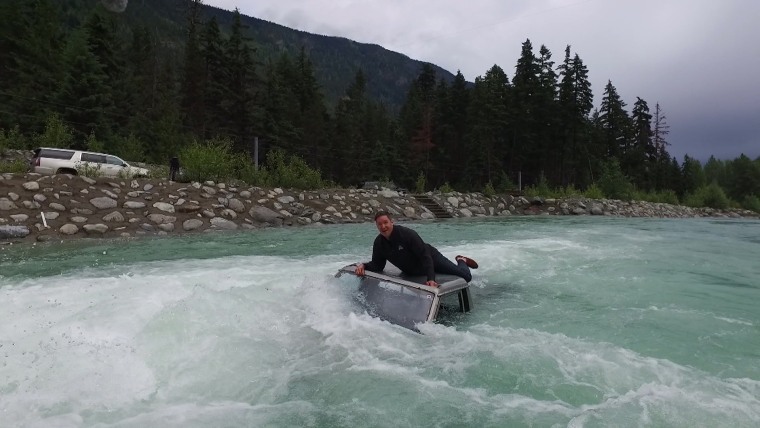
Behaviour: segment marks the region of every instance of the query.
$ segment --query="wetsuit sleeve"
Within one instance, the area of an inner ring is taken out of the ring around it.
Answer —
[[[409,231],[407,238],[407,244],[413,253],[418,257],[422,264],[423,269],[427,276],[427,281],[435,280],[435,276],[434,265],[431,254],[428,247],[424,242],[417,232],[410,229],[406,229]]]
[[[373,248],[372,261],[364,263],[365,269],[374,272],[382,272],[386,264],[387,258],[384,247],[382,245],[382,236],[378,235],[373,244]]]

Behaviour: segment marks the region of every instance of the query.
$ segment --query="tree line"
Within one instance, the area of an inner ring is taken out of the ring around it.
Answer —
[[[306,47],[294,56],[284,53],[262,57],[235,9],[229,26],[222,27],[214,16],[206,18],[201,0],[187,1],[185,39],[181,47],[144,25],[132,25],[97,7],[85,17],[75,16],[52,0],[26,0],[0,4],[0,129],[0,147],[30,148],[43,145],[106,151],[134,161],[161,163],[199,143],[224,141],[224,148],[251,165],[271,152],[284,153],[320,173],[320,181],[349,187],[367,181],[392,181],[401,186],[422,190],[449,188],[464,191],[513,191],[517,186],[552,189],[587,189],[597,186],[610,198],[663,197],[670,202],[697,198],[717,205],[738,204],[760,211],[760,159],[709,160],[705,165],[687,155],[681,163],[668,153],[668,125],[662,108],[637,97],[630,111],[610,80],[604,87],[599,107],[595,110],[587,66],[568,45],[559,64],[544,44],[535,50],[530,40],[524,41],[511,78],[496,64],[470,84],[459,71],[451,83],[439,78],[430,64],[423,66],[400,106],[387,106],[368,97],[365,72],[358,70],[335,105],[327,104]]]

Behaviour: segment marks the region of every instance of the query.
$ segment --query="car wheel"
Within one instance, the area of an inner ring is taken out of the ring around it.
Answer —
[[[56,171],[56,174],[63,174],[78,175],[78,174],[77,170],[73,169],[63,168],[61,168]]]

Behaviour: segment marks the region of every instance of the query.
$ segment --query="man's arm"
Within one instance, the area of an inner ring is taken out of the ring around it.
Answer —
[[[378,235],[373,244],[373,248],[372,261],[365,263],[360,263],[356,268],[355,272],[360,275],[364,275],[364,270],[368,270],[374,272],[382,272],[386,264],[387,256],[383,247],[381,239],[383,239],[381,235]]]

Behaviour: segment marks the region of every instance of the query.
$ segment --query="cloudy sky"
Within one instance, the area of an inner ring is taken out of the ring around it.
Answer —
[[[376,44],[416,59],[433,63],[455,73],[459,69],[470,82],[496,64],[503,68],[511,80],[523,41],[530,38],[536,54],[542,43],[550,49],[557,64],[562,62],[566,45],[581,57],[588,69],[597,107],[604,88],[609,79],[631,111],[637,96],[648,102],[651,111],[658,102],[670,125],[669,152],[681,162],[685,153],[704,162],[713,154],[720,159],[733,159],[743,153],[753,158],[760,156],[760,27],[760,0],[643,0],[633,1],[599,0],[335,0],[328,1],[304,0],[203,0],[207,4],[230,10],[238,7],[243,14],[316,34],[345,37],[359,42]]]

